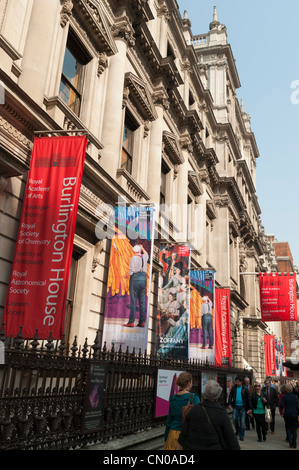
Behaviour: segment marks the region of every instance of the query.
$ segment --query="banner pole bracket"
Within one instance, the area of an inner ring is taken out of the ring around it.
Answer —
[[[61,129],[56,129],[58,130],[44,130],[34,131],[34,135],[38,137],[40,137],[43,135],[48,135],[50,136],[52,134],[68,134],[72,133],[72,134],[76,133],[77,134],[89,136],[89,134],[88,130],[84,129],[65,130]]]

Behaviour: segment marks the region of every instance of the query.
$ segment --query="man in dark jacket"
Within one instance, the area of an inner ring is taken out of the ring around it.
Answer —
[[[271,420],[270,427],[271,433],[274,434],[275,424],[275,416],[276,408],[278,405],[278,393],[276,387],[271,385],[271,381],[267,378],[264,383],[266,385],[263,387],[263,391],[265,394],[271,410],[272,422]],[[268,430],[268,422],[266,425],[266,429]]]
[[[236,435],[240,437],[238,438],[242,441],[244,440],[245,428],[245,421],[247,412],[252,409],[251,401],[248,389],[244,386],[241,377],[236,377],[235,384],[232,388],[230,393],[228,402],[229,404],[229,409],[233,409],[233,419],[236,431]]]

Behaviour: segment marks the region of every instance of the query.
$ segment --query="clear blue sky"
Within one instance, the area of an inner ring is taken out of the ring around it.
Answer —
[[[295,265],[299,266],[299,211],[298,207],[299,167],[299,0],[287,0],[283,2],[276,0],[252,0],[248,2],[237,0],[178,0],[181,16],[186,9],[192,24],[191,30],[194,35],[208,32],[213,13],[213,5],[217,7],[218,21],[227,27],[228,39],[235,58],[241,84],[241,88],[236,92],[239,99],[243,98],[245,111],[251,116],[251,126],[256,138],[260,156],[257,160],[257,193],[262,212],[261,217],[266,233],[274,234],[277,240],[289,242]],[[291,89],[291,84],[297,80],[296,89]],[[293,93],[294,103],[290,100]]]

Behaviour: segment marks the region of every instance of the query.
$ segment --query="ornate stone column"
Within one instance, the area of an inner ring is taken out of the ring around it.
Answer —
[[[180,143],[181,145],[182,154],[184,158],[184,162],[179,166],[178,173],[177,201],[178,211],[177,216],[180,223],[180,237],[177,241],[183,242],[187,242],[188,230],[188,183],[189,155],[189,151],[192,151],[192,147],[189,141],[181,139]]]
[[[217,274],[217,280],[221,286],[230,286],[230,262],[229,239],[229,219],[228,210],[229,200],[226,194],[215,196],[215,201],[217,208],[217,217],[215,220],[213,232],[213,244],[216,249],[213,258],[215,260],[213,264],[216,268]]]
[[[54,38],[54,34],[57,24],[61,7],[59,1],[53,0],[34,0],[25,46],[21,67],[22,71],[19,80],[19,86],[33,99],[42,107],[44,96],[50,59]]]
[[[167,56],[167,32],[168,22],[171,18],[167,5],[163,2],[161,6],[159,6],[158,11],[158,16],[160,19],[160,28],[159,45],[159,49],[163,58]]]
[[[108,72],[108,76],[104,117],[101,140],[104,147],[101,153],[102,154],[100,164],[111,176],[115,178],[119,163],[122,144],[123,115],[122,110],[124,87],[124,81],[126,62],[126,56],[127,46],[133,46],[135,42],[133,35],[133,31],[127,17],[123,17],[114,25],[113,30],[116,45],[118,52],[113,56],[109,58]]]
[[[161,89],[157,89],[154,94],[153,99],[158,117],[152,124],[150,133],[149,154],[149,162],[147,184],[147,192],[150,196],[152,201],[156,206],[157,211],[160,201],[161,174],[162,154],[162,146],[163,124],[164,120],[163,117],[164,111],[169,107],[167,94]]]

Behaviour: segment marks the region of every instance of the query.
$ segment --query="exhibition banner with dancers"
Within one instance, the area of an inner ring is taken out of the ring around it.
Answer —
[[[189,355],[188,349],[189,343],[189,320],[190,298],[190,286],[189,282],[190,266],[190,249],[188,245],[184,244],[169,244],[160,246],[159,261],[162,270],[159,274],[157,323],[157,353],[159,357],[167,358],[188,359]]]
[[[112,343],[117,351],[121,345],[123,352],[128,348],[131,353],[134,347],[137,352],[146,350],[147,346],[148,324],[153,248],[154,208],[145,206],[116,206],[115,211],[115,218],[114,235],[111,241],[111,247],[107,287],[103,334],[103,345],[105,341],[107,349],[111,349]]]
[[[215,363],[215,319],[214,315],[215,293],[214,271],[200,270],[190,272],[190,327],[189,350],[190,358],[205,361],[211,363]]]

